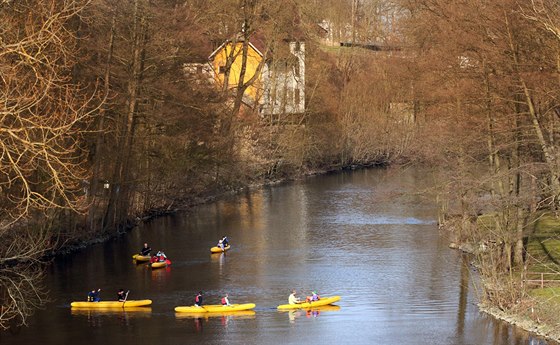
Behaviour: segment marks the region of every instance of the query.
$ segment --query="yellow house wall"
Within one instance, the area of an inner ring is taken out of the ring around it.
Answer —
[[[214,56],[212,63],[216,78],[220,86],[224,86],[225,73],[219,73],[220,69],[220,66],[226,66],[227,57],[230,55],[231,49],[234,48],[232,43],[228,43],[221,48]],[[233,88],[237,87],[240,76],[242,64],[242,43],[240,42],[235,44],[235,50],[234,54],[235,58],[230,70],[228,84],[228,88]],[[253,47],[249,45],[248,50],[246,69],[244,78],[244,82],[249,81],[254,76],[257,71],[258,66],[262,59],[262,57]],[[252,85],[247,88],[246,95],[250,96],[256,101],[260,87],[260,75]]]

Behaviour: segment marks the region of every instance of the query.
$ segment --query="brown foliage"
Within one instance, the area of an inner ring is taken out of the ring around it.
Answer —
[[[554,1],[481,0],[452,2],[440,0],[413,0],[401,2],[408,12],[406,32],[416,65],[413,82],[428,131],[435,129],[420,146],[429,149],[428,143],[438,138],[441,144],[431,148],[431,152],[447,165],[450,172],[442,193],[450,199],[441,203],[446,206],[450,205],[463,221],[475,226],[461,226],[462,233],[458,237],[487,245],[486,251],[480,256],[483,279],[486,283],[487,297],[502,308],[510,308],[524,292],[519,290],[521,274],[511,274],[516,270],[523,270],[523,238],[530,230],[526,219],[538,208],[557,209],[560,190],[558,179],[558,111],[560,98],[557,74],[557,61],[560,46],[556,35],[558,7]],[[484,226],[474,221],[481,213],[490,214],[491,224]]]

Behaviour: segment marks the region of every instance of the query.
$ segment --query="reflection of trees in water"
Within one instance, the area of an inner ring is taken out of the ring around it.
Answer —
[[[10,267],[6,267],[0,268],[0,329],[5,330],[14,327],[26,325],[28,317],[32,315],[35,310],[43,306],[47,300],[47,294],[43,285],[44,273],[42,265],[30,263],[28,264],[21,264]]]

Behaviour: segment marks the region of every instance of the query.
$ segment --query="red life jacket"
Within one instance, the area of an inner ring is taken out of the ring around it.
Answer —
[[[226,305],[227,304],[226,299],[224,296],[221,300],[221,304],[224,305]]]

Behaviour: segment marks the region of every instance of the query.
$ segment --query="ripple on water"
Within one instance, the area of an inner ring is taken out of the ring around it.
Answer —
[[[355,212],[351,213],[343,214],[338,214],[330,216],[325,216],[323,219],[325,223],[341,225],[404,225],[419,225],[423,224],[432,225],[437,223],[434,219],[421,219],[413,217],[404,217],[388,216],[372,214],[361,214]]]

